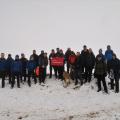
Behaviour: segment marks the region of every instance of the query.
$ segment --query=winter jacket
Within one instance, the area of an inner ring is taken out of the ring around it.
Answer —
[[[0,71],[2,72],[6,71],[6,59],[4,58],[0,58]]]
[[[67,50],[65,54],[65,61],[68,61],[70,54],[71,56],[71,51],[69,50]]]
[[[86,67],[87,57],[89,53],[88,50],[86,51],[82,50],[81,55],[81,59],[84,67],[85,65]]]
[[[43,56],[40,56],[39,59],[39,66],[43,68],[46,68],[48,64],[48,58]]]
[[[83,65],[82,61],[83,63],[81,56],[82,55],[78,56],[77,56],[74,66],[75,66],[75,70],[82,70],[82,63]]]
[[[105,61],[105,56],[103,54],[99,54],[95,57],[98,58],[96,57],[101,56],[103,61]]]
[[[35,70],[36,66],[37,66],[35,61],[34,60],[30,60],[27,62],[27,66],[26,66],[28,71],[31,72],[33,72]]]
[[[58,51],[56,54],[55,52],[55,57],[60,57],[61,55],[60,51],[59,53]]]
[[[6,69],[9,73],[11,70],[11,65],[14,60],[11,58],[7,58],[6,63]]]
[[[106,50],[105,55],[105,59],[108,61],[112,59],[113,51],[111,50]]]
[[[120,60],[116,58],[115,59],[111,59],[113,60],[108,61],[107,65],[108,71],[109,74],[111,69],[112,69],[114,73],[114,75],[118,75],[120,70]]]
[[[105,62],[102,60],[98,61],[98,59],[95,64],[95,73],[93,74],[98,75],[105,75],[106,76],[107,71],[107,67]]]
[[[51,59],[55,57],[55,53],[53,54],[52,52],[49,56],[50,66],[51,64]]]
[[[18,73],[21,74],[22,70],[22,64],[20,60],[14,60],[11,65],[11,71],[14,75],[14,73]]]
[[[22,72],[26,71],[27,61],[27,59],[25,58],[21,58],[20,60],[22,64]]]
[[[93,69],[95,64],[95,57],[93,53],[90,54],[90,52],[86,57],[86,67]]]
[[[34,60],[38,66],[38,62],[39,56],[37,54],[33,54],[31,55],[34,59]]]

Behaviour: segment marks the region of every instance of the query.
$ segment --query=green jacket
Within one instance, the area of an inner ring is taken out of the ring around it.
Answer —
[[[105,62],[101,60],[102,61],[96,61],[95,68],[95,75],[105,75],[107,71],[107,66]]]

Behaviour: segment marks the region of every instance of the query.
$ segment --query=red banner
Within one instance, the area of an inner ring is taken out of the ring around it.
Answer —
[[[64,66],[64,58],[62,57],[55,57],[51,59],[51,65],[54,66],[59,66],[57,67],[61,66]]]

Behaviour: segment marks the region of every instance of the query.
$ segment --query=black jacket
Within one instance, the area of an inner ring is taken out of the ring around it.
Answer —
[[[69,50],[67,50],[65,54],[65,61],[68,61],[69,57],[70,56],[72,52]]]
[[[22,72],[25,72],[26,70],[27,62],[28,62],[26,58],[21,58],[20,60],[22,64]]]
[[[34,60],[38,66],[38,64],[39,56],[37,54],[33,54],[31,55],[34,59]]]
[[[88,50],[86,51],[82,50],[81,55],[81,59],[84,67],[85,65],[86,67],[87,57],[89,53]]]
[[[90,52],[86,57],[86,67],[93,69],[95,64],[95,57],[93,53],[90,54]]]
[[[108,61],[107,65],[108,71],[109,74],[110,70],[111,68],[114,72],[114,75],[118,75],[120,70],[120,60],[116,58],[114,59],[113,59],[109,61]]]
[[[39,66],[43,68],[46,68],[48,64],[48,58],[41,55],[40,57],[39,55]]]

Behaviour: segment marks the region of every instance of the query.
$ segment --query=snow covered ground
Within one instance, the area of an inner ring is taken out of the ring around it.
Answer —
[[[81,87],[78,89],[73,89],[74,85],[75,84],[71,84],[68,88],[64,88],[62,82],[59,80],[55,80],[54,78],[52,79],[47,79],[46,84],[44,87],[39,85],[40,84],[32,84],[32,85],[31,89],[27,84],[21,85],[21,88],[17,88],[16,85],[14,89],[11,89],[6,80],[6,86],[4,89],[0,88],[0,120],[20,120],[18,119],[27,120],[120,120],[120,93],[116,94],[112,91],[109,90],[109,94],[107,96],[105,93],[101,92],[97,93],[96,90],[95,80],[90,84],[86,84]]]

